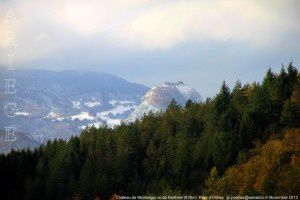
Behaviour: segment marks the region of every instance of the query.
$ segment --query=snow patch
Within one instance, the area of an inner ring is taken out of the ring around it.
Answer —
[[[94,122],[96,123],[91,123],[85,126],[82,126],[79,128],[84,129],[85,129],[85,128],[94,126],[95,128],[99,128],[104,124],[101,122]]]
[[[73,120],[77,119],[81,121],[86,120],[92,120],[96,119],[87,112],[81,112],[80,114],[71,116],[70,118]]]
[[[110,110],[101,112],[99,113],[97,113],[97,117],[101,118],[111,115],[115,116],[119,114],[122,114],[133,109],[135,110],[138,107],[136,106],[127,106],[119,105],[114,108]]]
[[[182,95],[183,93],[185,97],[186,96],[193,92],[193,89],[185,85],[179,85],[175,87],[182,93]]]
[[[76,109],[80,109],[81,102],[79,101],[72,101],[71,103],[73,104],[73,108]]]
[[[121,125],[122,119],[111,119],[109,118],[106,120],[106,124],[107,122],[108,127],[113,128],[117,126]]]
[[[88,102],[84,103],[85,106],[91,108],[98,106],[102,105],[101,104],[101,103],[97,101],[92,101],[94,102]]]
[[[136,104],[136,102],[134,101],[120,100],[110,100],[109,103],[110,104],[113,106],[120,105],[132,104]]]
[[[56,121],[54,120],[59,121],[63,121],[64,119],[65,118],[61,117],[60,113],[56,111],[53,111],[49,113],[45,118],[47,119],[51,119],[52,121]]]
[[[25,112],[15,112],[15,116],[29,116],[30,114],[31,113]]]

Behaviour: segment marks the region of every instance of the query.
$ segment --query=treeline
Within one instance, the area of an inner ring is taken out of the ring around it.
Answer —
[[[291,128],[300,128],[300,76],[298,70],[290,63],[287,68],[283,67],[278,74],[268,71],[262,83],[256,83],[243,85],[238,81],[231,91],[224,82],[216,98],[208,99],[202,103],[187,102],[185,107],[181,107],[173,100],[165,112],[156,114],[151,113],[139,121],[129,124],[123,124],[114,129],[104,127],[97,129],[92,127],[83,131],[79,137],[73,137],[69,141],[57,140],[48,143],[33,151],[22,151],[0,156],[1,199],[71,199],[109,199],[113,194],[124,195],[138,195],[149,194],[153,195],[176,194],[224,193],[228,192],[248,194],[272,193],[272,184],[276,176],[272,176],[272,180],[261,178],[261,184],[269,190],[262,190],[260,186],[239,190],[239,179],[233,177],[235,172],[228,175],[228,169],[233,170],[232,166],[239,164],[245,166],[247,162],[251,162],[252,149],[265,143],[271,138],[281,139],[285,130]],[[298,164],[292,165],[296,168],[285,173],[299,177],[299,153],[287,151],[280,156],[285,156],[287,163],[291,157]],[[262,178],[272,171],[264,170],[257,165],[252,165],[253,171],[257,170],[262,173]],[[228,190],[226,183],[232,177],[232,190]],[[271,173],[276,173],[282,166],[269,164],[277,169]],[[299,138],[293,141],[295,145],[300,145]],[[279,192],[286,192],[284,187],[278,187]],[[250,181],[254,178],[249,175],[249,179],[244,182]],[[215,188],[216,185],[224,185],[220,188]],[[282,173],[283,179],[286,174]]]

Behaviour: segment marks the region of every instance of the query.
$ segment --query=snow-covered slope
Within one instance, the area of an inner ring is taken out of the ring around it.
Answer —
[[[4,71],[0,73],[0,81],[9,78],[13,78],[17,80],[16,87],[16,95],[5,95],[5,84],[0,84],[0,108],[2,109],[7,103],[14,102],[18,105],[14,118],[9,118],[0,111],[0,131],[4,131],[6,126],[13,124],[17,132],[21,132],[29,138],[41,143],[58,138],[64,139],[68,139],[73,135],[78,135],[85,127],[94,125],[95,126],[105,125],[113,127],[121,123],[122,120],[127,118],[139,105],[142,98],[149,89],[148,87],[138,84],[129,82],[119,77],[110,74],[92,71],[78,70],[61,71],[61,72],[42,70],[19,69],[19,70]],[[16,144],[19,142],[17,138]]]
[[[179,104],[183,106],[189,99],[195,102],[199,102],[203,99],[202,98],[198,91],[188,86],[181,81],[174,83],[169,82],[165,82],[162,86],[158,86],[154,87],[149,91],[146,94],[142,99],[142,101],[139,107],[128,117],[127,121],[129,122],[133,121],[137,119],[141,119],[144,115],[144,114],[148,114],[151,111],[155,113],[155,112],[164,111],[173,99]]]

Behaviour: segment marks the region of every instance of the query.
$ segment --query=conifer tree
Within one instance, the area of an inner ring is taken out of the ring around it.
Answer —
[[[282,127],[292,127],[294,126],[296,122],[295,121],[295,115],[296,113],[294,112],[292,104],[290,100],[287,100],[284,105],[283,108],[281,116],[280,123]]]

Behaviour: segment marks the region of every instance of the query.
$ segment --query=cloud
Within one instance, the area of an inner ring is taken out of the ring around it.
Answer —
[[[247,43],[253,47],[261,47],[269,44],[277,40],[281,40],[287,33],[294,31],[299,32],[299,23],[294,19],[279,10],[270,10],[266,8],[264,4],[261,4],[257,1],[222,0],[218,1],[188,1],[170,2],[153,8],[146,11],[138,16],[123,29],[127,38],[134,42],[147,48],[161,48],[166,49],[183,42],[190,41],[198,42],[209,41],[225,42],[229,41],[236,42]]]
[[[298,10],[300,1],[263,1],[217,0],[213,1],[181,0],[163,0],[159,1],[143,0],[126,0],[98,1],[94,0],[88,1],[78,0],[74,1],[66,0],[28,0],[24,1],[0,1],[0,16],[3,20],[6,13],[10,8],[14,8],[18,23],[8,24],[1,23],[0,36],[0,65],[6,64],[7,60],[6,56],[7,52],[14,52],[17,63],[27,63],[34,60],[59,55],[79,47],[82,42],[98,43],[104,41],[129,50],[168,50],[178,45],[191,42],[192,43],[214,42],[223,44],[227,42],[240,43],[255,49],[264,48],[276,43],[282,43],[288,37],[292,35],[299,35],[300,29],[298,21],[299,17]],[[13,30],[18,47],[8,48],[6,34]],[[103,50],[100,44],[94,51]]]

